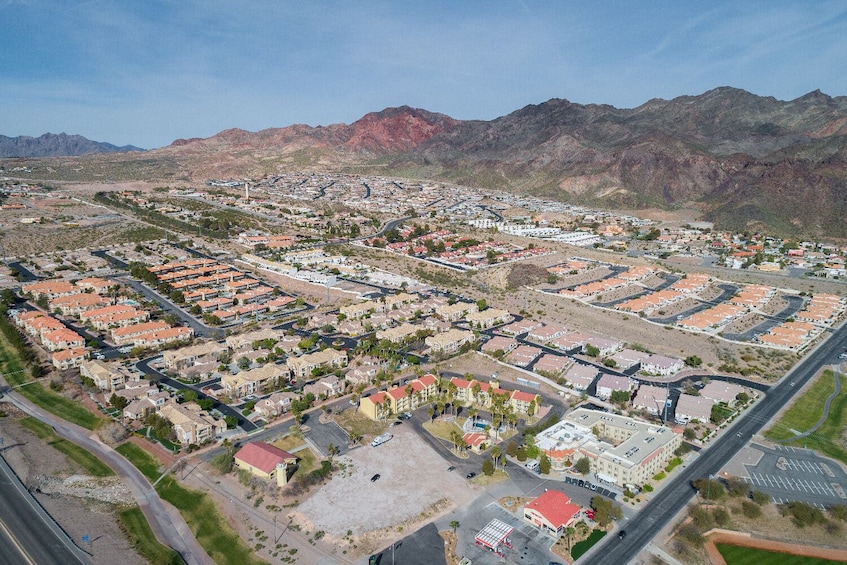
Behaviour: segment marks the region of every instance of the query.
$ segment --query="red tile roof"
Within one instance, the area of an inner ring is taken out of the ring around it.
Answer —
[[[530,503],[526,504],[526,508],[534,510],[540,514],[555,527],[558,528],[565,525],[573,519],[574,515],[581,511],[581,506],[570,503],[569,497],[560,491],[554,490],[548,490]]]
[[[269,474],[275,469],[277,464],[287,461],[296,460],[296,457],[289,453],[270,444],[262,442],[252,442],[247,444],[236,453],[234,457],[239,460]]]

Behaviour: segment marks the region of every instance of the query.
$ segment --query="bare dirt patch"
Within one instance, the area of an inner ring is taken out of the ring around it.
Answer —
[[[3,410],[10,415],[1,420],[5,446],[4,457],[22,480],[32,491],[39,502],[69,535],[79,543],[83,535],[88,535],[92,542],[83,548],[93,554],[92,562],[96,565],[120,563],[127,565],[141,565],[146,562],[132,548],[119,527],[115,511],[121,507],[95,499],[104,495],[95,486],[105,484],[114,495],[114,502],[128,502],[126,489],[120,480],[113,477],[104,479],[79,476],[81,470],[60,452],[49,446],[18,423],[16,419],[20,416],[14,408],[4,405]],[[44,492],[39,490],[44,485]]]
[[[387,443],[375,448],[368,445],[351,451],[335,460],[345,468],[333,476],[332,480],[297,507],[295,521],[309,524],[308,529],[322,530],[341,539],[350,529],[360,540],[360,545],[366,552],[376,547],[380,540],[401,536],[449,509],[469,503],[477,494],[459,474],[447,472],[448,463],[438,456],[427,443],[408,427],[395,428],[395,437]],[[370,480],[377,474],[381,476],[375,481]]]

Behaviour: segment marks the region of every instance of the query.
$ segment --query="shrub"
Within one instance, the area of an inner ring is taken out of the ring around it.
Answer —
[[[760,506],[756,503],[744,500],[742,503],[742,512],[745,517],[752,519],[759,518],[762,514],[762,510]]]
[[[808,525],[812,525],[825,522],[826,520],[821,510],[805,502],[793,501],[781,507],[783,515],[790,516],[793,522],[798,528],[802,528]]]
[[[838,519],[847,522],[847,505],[839,504],[833,505],[829,508],[829,513],[832,518]]]
[[[771,500],[771,496],[761,491],[757,490],[752,493],[752,498],[755,503],[761,506],[768,504]]]
[[[724,508],[715,508],[713,512],[713,516],[716,524],[719,526],[726,526],[730,520],[730,516],[728,511]]]

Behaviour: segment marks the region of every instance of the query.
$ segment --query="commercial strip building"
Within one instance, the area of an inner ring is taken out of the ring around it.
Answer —
[[[563,471],[571,467],[582,457],[587,457],[591,463],[591,471],[600,481],[621,486],[625,484],[643,484],[664,467],[682,442],[682,435],[668,428],[644,422],[620,415],[579,408],[565,415],[561,421],[536,436],[535,444],[550,458],[552,470]]]

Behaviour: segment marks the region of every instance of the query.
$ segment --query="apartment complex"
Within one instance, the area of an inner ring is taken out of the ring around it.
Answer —
[[[535,443],[550,458],[553,470],[562,471],[572,466],[579,458],[586,457],[591,461],[591,472],[601,481],[620,486],[627,484],[643,484],[664,467],[682,442],[682,436],[669,428],[639,421],[625,416],[580,408],[565,415],[561,421],[536,436]]]

